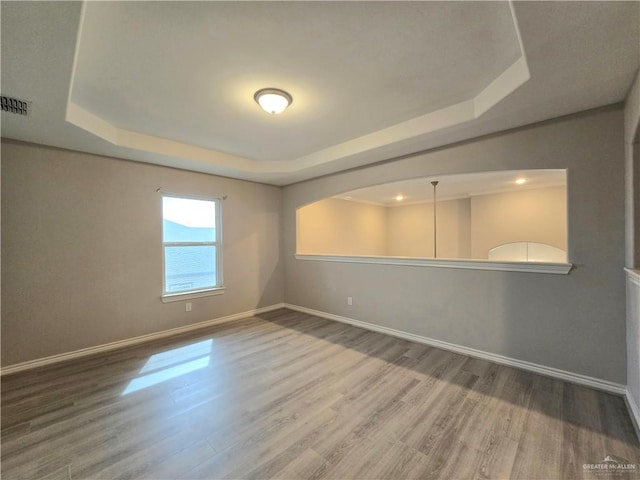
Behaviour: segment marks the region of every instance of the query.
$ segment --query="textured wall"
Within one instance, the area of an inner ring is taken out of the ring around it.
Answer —
[[[276,187],[27,144],[2,141],[2,366],[213,319],[283,301],[283,272],[279,252],[280,242],[281,190]],[[155,191],[159,187],[168,192],[228,197],[222,205],[225,294],[194,299],[192,312],[185,312],[184,302],[162,303],[161,196]]]
[[[369,255],[378,256],[387,254],[386,225],[387,210],[385,207],[333,198],[329,198],[303,207],[298,211],[298,253],[315,253],[345,255]]]
[[[487,259],[489,250],[502,244],[520,241],[537,242],[548,244],[566,251],[567,226],[566,187],[553,187],[549,188],[525,190],[507,193],[477,196],[471,199],[471,241],[472,259]]]
[[[471,141],[408,158],[313,180],[285,187],[283,193],[285,296],[287,302],[494,353],[615,382],[626,383],[624,250],[624,164],[623,111],[617,106],[552,121]],[[568,255],[575,268],[569,275],[558,275],[363,264],[295,260],[295,212],[297,207],[342,192],[384,182],[422,176],[528,168],[568,168]],[[353,306],[346,306],[346,296],[353,296]]]
[[[433,203],[424,203],[422,204],[401,206],[388,208],[388,225],[387,229],[388,247],[388,254],[392,256],[423,257],[434,257],[433,222]],[[437,202],[437,258],[469,258],[470,252],[470,199]]]

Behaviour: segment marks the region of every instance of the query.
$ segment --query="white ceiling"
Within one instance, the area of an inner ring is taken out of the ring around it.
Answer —
[[[75,71],[71,101],[115,126],[260,161],[293,160],[317,151],[474,97],[520,57],[520,50],[508,3],[373,3],[364,9],[357,3],[195,3],[186,8],[182,4],[135,2],[95,2],[87,4]],[[295,99],[290,109],[280,116],[267,116],[253,100],[254,92],[265,87],[285,88]],[[114,25],[120,26],[114,36]]]
[[[411,179],[383,184],[350,191],[334,196],[335,198],[383,206],[399,206],[433,201],[433,188],[432,181],[438,181],[437,187],[437,197],[438,201],[466,198],[474,196],[559,186],[566,186],[566,170],[557,170],[539,169],[537,170],[519,170],[461,174]],[[525,183],[521,185],[514,183],[518,179],[524,179]],[[402,195],[402,201],[395,200],[398,195]]]
[[[570,113],[623,101],[640,64],[640,2],[419,2],[33,2],[1,2],[2,93],[33,101],[29,117],[2,113],[2,133],[4,137],[152,163],[282,185]],[[264,87],[282,87],[294,96],[293,106],[280,116],[268,116],[253,102],[253,92]]]

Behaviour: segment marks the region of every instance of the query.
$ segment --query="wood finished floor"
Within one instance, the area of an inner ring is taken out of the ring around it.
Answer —
[[[551,479],[596,478],[601,480],[639,478],[640,449],[622,398],[556,380],[288,310],[279,311],[156,342],[2,377],[2,479],[231,478],[333,479]],[[599,463],[607,454],[639,465],[635,473],[597,475],[583,470],[583,463]]]

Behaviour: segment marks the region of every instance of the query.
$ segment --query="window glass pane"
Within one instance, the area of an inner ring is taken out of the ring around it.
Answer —
[[[217,286],[216,257],[216,246],[173,246],[171,247],[165,247],[165,284],[166,292],[169,293],[208,288]]]
[[[171,197],[163,197],[163,242],[212,242],[216,240],[216,217],[215,201],[190,199]]]

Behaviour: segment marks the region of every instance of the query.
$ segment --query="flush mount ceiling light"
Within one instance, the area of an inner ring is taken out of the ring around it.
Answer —
[[[273,88],[266,88],[257,91],[254,95],[254,99],[267,113],[274,114],[280,114],[291,104],[293,100],[290,94],[282,90]]]
[[[516,178],[515,182],[517,185],[521,185],[525,184],[527,180],[524,178],[521,177],[517,179]]]
[[[395,200],[397,201],[401,201],[404,200],[405,197],[401,194],[399,194],[395,196]]]

